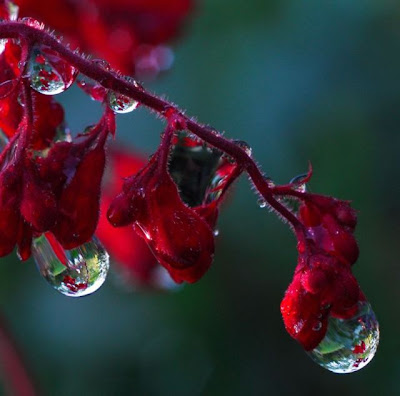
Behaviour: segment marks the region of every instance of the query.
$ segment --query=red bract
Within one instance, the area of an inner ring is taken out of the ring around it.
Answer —
[[[135,68],[135,64],[141,55],[143,45],[151,45],[154,49],[158,45],[164,43],[174,37],[178,32],[183,22],[189,13],[192,6],[192,0],[172,0],[167,2],[163,0],[84,0],[80,1],[62,0],[18,0],[21,16],[34,17],[67,36],[74,46],[78,46],[83,50],[107,59],[113,67],[130,74]]]
[[[140,286],[157,286],[154,271],[159,267],[158,263],[145,242],[135,231],[131,226],[116,228],[112,226],[107,219],[106,214],[108,208],[111,203],[113,197],[121,190],[123,183],[123,179],[136,172],[145,164],[145,160],[139,156],[128,153],[122,149],[114,148],[108,154],[108,166],[103,187],[103,193],[101,203],[100,219],[96,230],[96,234],[119,267],[125,280],[129,283]]]
[[[351,266],[358,258],[358,247],[353,234],[356,223],[356,214],[347,202],[324,196],[313,194],[297,194],[303,202],[300,207],[298,216],[305,228],[305,239],[298,242],[299,257],[293,281],[287,290],[281,305],[281,310],[286,329],[292,337],[299,341],[306,350],[313,350],[325,336],[329,316],[344,319],[351,318],[357,311],[357,303],[365,299],[351,270]]]
[[[40,160],[41,174],[42,178],[51,184],[52,188],[58,200],[58,210],[57,223],[51,230],[63,247],[67,249],[72,249],[86,242],[92,237],[98,223],[101,181],[105,165],[105,151],[104,147],[108,133],[114,133],[113,113],[107,111],[100,123],[85,136],[78,138],[75,143],[63,142],[58,143],[53,146],[46,157]]]
[[[189,168],[180,169],[176,151],[177,140],[171,154],[169,171],[176,181],[179,176],[181,180],[177,183],[180,188],[180,194],[167,169],[167,157],[166,150],[170,151],[165,139],[158,151],[153,155],[148,164],[135,175],[125,180],[122,193],[116,197],[112,203],[108,212],[108,218],[112,225],[117,227],[133,223],[136,230],[146,241],[158,260],[169,272],[172,278],[177,282],[195,282],[206,272],[212,261],[214,250],[213,228],[217,217],[218,205],[221,201],[223,193],[231,182],[227,175],[239,175],[234,172],[237,166],[230,164],[231,172],[226,174],[219,182],[221,188],[218,192],[218,197],[207,202],[207,198],[215,191],[207,191],[207,185],[195,178],[191,179],[194,175],[181,173]],[[194,184],[202,189],[202,200],[198,200],[198,190],[193,194],[193,190],[187,188],[188,184],[190,188]],[[187,158],[188,153],[184,151],[184,163],[188,160],[194,164],[194,158]],[[183,147],[192,147],[201,143],[189,140],[189,144]],[[192,207],[187,205],[190,199],[194,199]]]

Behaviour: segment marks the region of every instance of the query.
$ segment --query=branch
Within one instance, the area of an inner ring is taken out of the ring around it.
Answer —
[[[300,221],[284,206],[274,197],[271,188],[254,160],[247,154],[245,150],[234,142],[218,134],[211,128],[201,124],[186,115],[177,107],[165,100],[160,98],[129,81],[124,77],[112,71],[108,71],[78,53],[68,48],[50,33],[27,25],[22,22],[2,22],[0,26],[0,38],[22,38],[31,46],[37,43],[48,46],[57,51],[59,55],[86,76],[96,81],[107,89],[120,93],[135,100],[164,117],[166,112],[172,110],[179,115],[186,125],[188,130],[204,141],[232,157],[242,169],[246,171],[258,192],[270,206],[274,210],[289,222],[299,239],[304,239],[304,229]]]

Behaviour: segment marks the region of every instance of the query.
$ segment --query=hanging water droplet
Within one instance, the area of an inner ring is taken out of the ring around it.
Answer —
[[[55,95],[63,92],[73,84],[77,74],[77,70],[72,66],[61,58],[54,50],[49,47],[41,45],[42,46],[37,45],[32,49],[29,62],[28,61],[27,70],[31,83],[31,87],[39,93],[47,95]]]
[[[252,149],[250,145],[246,142],[242,140],[233,140],[233,141],[237,146],[241,147],[245,151],[248,156],[251,156],[252,154]]]
[[[138,102],[130,98],[129,97],[113,91],[109,91],[107,95],[107,101],[109,106],[114,112],[122,114],[131,112],[137,108],[139,104]],[[132,79],[127,80],[132,83],[138,88],[140,87],[136,81]]]
[[[289,184],[293,184],[296,185],[294,189],[297,191],[302,192],[306,192],[307,190],[307,184],[301,181],[304,179],[309,175],[305,174],[302,174],[297,176],[296,176],[290,180]]]
[[[34,240],[32,248],[33,256],[40,272],[50,285],[62,294],[72,297],[80,297],[91,294],[99,289],[105,281],[109,268],[109,258],[108,254],[98,239],[95,237],[90,241],[74,249],[68,250],[64,250],[52,234],[48,233],[42,235]]]
[[[261,198],[259,199],[258,199],[257,203],[260,208],[262,209],[266,207],[267,206],[267,202],[262,198]]]
[[[39,30],[43,30],[44,28],[44,24],[35,19],[31,17],[25,17],[21,19],[22,20],[20,21],[29,26]]]
[[[359,370],[368,364],[374,356],[379,342],[379,324],[371,307],[368,302],[359,302],[359,309],[356,315],[349,319],[339,319],[330,317],[327,332],[324,338],[318,346],[313,350],[308,355],[317,363],[328,370],[337,373],[350,373]]]

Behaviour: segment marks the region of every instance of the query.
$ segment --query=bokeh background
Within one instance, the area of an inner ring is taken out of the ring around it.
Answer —
[[[173,69],[148,87],[182,106],[189,113],[227,133],[229,137],[244,139],[253,147],[254,156],[268,175],[282,183],[305,171],[310,159],[316,171],[310,186],[313,191],[352,200],[359,213],[358,239],[362,253],[354,271],[381,322],[381,343],[376,357],[363,371],[349,375],[335,375],[315,365],[285,331],[279,312],[280,300],[291,279],[296,262],[295,240],[287,227],[265,209],[260,209],[245,177],[239,182],[220,219],[217,252],[213,267],[201,281],[174,293],[127,292],[112,274],[99,292],[87,298],[71,299],[58,294],[41,279],[33,261],[21,264],[14,255],[1,260],[0,299],[3,312],[31,370],[44,395],[172,395],[335,395],[339,394],[400,395],[399,242],[399,136],[400,4],[394,0],[349,0],[300,2],[296,0],[206,0],[198,4],[197,10],[183,37],[175,45],[175,63]],[[150,153],[157,147],[162,124],[143,108],[118,118],[118,139],[135,149]],[[76,88],[57,98],[65,105],[69,124],[75,132],[97,121],[100,109]]]

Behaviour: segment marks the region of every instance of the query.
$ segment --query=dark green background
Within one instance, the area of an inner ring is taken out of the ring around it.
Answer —
[[[381,322],[381,343],[375,359],[361,372],[349,375],[335,375],[315,365],[285,331],[279,312],[280,300],[291,279],[296,262],[295,240],[288,228],[266,210],[259,209],[245,176],[220,217],[217,253],[213,267],[201,281],[173,294],[126,292],[110,277],[102,289],[89,298],[73,299],[59,295],[40,278],[33,261],[21,264],[13,255],[2,261],[0,296],[3,310],[44,395],[247,395],[325,394],[400,395],[399,320],[399,212],[398,207],[399,137],[400,3],[395,0],[278,1],[254,0],[207,0],[198,7],[197,14],[176,46],[174,69],[155,83],[146,86],[182,106],[188,113],[226,132],[229,137],[244,139],[250,143],[255,157],[268,175],[281,184],[307,169],[307,160],[312,161],[316,173],[310,185],[313,191],[352,200],[359,213],[358,238],[362,255],[353,269]],[[162,124],[143,109],[118,118],[119,140],[150,153],[157,145]],[[96,121],[100,113],[98,107],[75,88],[60,97],[66,108],[69,124],[75,132]]]

